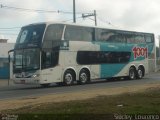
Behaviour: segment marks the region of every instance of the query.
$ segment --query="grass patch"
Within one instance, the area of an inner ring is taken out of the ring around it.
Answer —
[[[153,89],[149,89],[142,93],[129,93],[120,95],[108,96],[99,96],[95,98],[84,100],[79,100],[66,102],[54,103],[49,103],[41,104],[33,106],[29,106],[14,110],[10,110],[4,111],[1,113],[15,114],[19,114],[23,116],[27,115],[27,116],[31,115],[32,117],[36,114],[38,114],[42,117],[39,118],[43,118],[43,116],[50,116],[49,118],[54,116],[55,117],[57,116],[59,119],[60,115],[63,119],[63,115],[66,118],[67,115],[72,116],[72,118],[76,117],[80,118],[79,116],[83,117],[87,116],[87,118],[91,119],[90,117],[94,117],[92,119],[95,119],[94,115],[98,115],[102,117],[104,116],[102,115],[108,115],[108,117],[112,117],[110,115],[117,114],[159,114],[160,112],[160,88],[157,88]]]

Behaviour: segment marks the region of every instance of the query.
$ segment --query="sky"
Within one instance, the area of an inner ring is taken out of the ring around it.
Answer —
[[[75,0],[76,4],[76,9],[77,15],[76,13],[77,20],[76,24],[83,24],[87,25],[94,26],[93,17],[83,19],[81,13],[92,13],[95,9],[97,13],[97,20],[98,26],[102,26],[108,28],[128,30],[134,31],[154,33],[158,45],[158,41],[157,39],[160,34],[160,0]],[[71,14],[67,14],[55,12],[47,12],[41,13],[33,11],[25,11],[12,9],[8,8],[0,7],[0,38],[5,38],[10,40],[7,42],[16,42],[16,39],[21,27],[28,24],[40,22],[55,21],[70,23],[74,22],[72,21],[73,16],[72,14],[73,8],[73,0],[0,0],[0,5],[11,7],[20,8],[40,10],[57,11],[71,12]]]

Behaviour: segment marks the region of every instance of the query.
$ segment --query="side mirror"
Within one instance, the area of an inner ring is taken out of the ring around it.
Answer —
[[[10,55],[9,53],[8,58],[9,64],[10,62]]]

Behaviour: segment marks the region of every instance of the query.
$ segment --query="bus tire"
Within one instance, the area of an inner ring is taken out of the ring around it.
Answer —
[[[82,69],[79,74],[79,77],[78,84],[85,84],[89,82],[90,80],[90,76],[88,71],[84,69]]]
[[[132,80],[136,79],[136,71],[134,67],[130,67],[129,72],[129,79]]]
[[[137,79],[142,79],[144,74],[144,72],[142,68],[143,67],[139,67],[137,71]]]
[[[72,85],[75,79],[75,75],[73,71],[71,70],[66,70],[63,77],[63,81],[64,85],[69,86],[67,85]]]

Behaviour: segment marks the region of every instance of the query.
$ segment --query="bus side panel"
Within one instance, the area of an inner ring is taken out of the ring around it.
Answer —
[[[156,60],[155,47],[154,43],[148,43],[148,69],[149,67],[148,72],[155,72],[156,68],[156,62],[155,64]]]
[[[70,41],[70,47],[69,51],[71,52],[66,53],[65,62],[65,66],[68,67],[72,67],[76,70],[77,76],[77,81],[79,78],[79,73],[82,68],[88,68],[90,72],[91,76],[90,75],[91,79],[101,78],[100,77],[100,66],[99,64],[91,65],[81,65],[77,63],[77,51],[98,51],[100,50],[100,46],[90,42],[78,41]]]
[[[112,43],[108,44],[110,43],[102,43],[104,44],[100,44],[100,47],[101,51],[114,51],[121,52],[122,51],[126,52],[124,51],[129,52],[131,52],[130,61],[126,63],[122,63],[108,64],[101,64],[100,68],[101,70],[101,78],[108,77],[114,77],[123,76],[127,76],[129,71],[130,66],[134,65],[138,70],[138,68],[139,65],[142,65],[146,68],[144,69],[148,69],[147,64],[147,56],[139,56],[136,58],[135,59],[135,54],[133,50],[135,46],[136,47],[143,48],[147,48],[147,46],[142,44],[138,46],[139,45],[127,44],[121,44],[115,43],[117,44]],[[138,52],[140,51],[135,51]]]
[[[61,82],[61,78],[62,68],[61,66],[57,66],[53,68],[49,68],[47,69],[41,70],[41,77],[40,84],[44,84],[57,82]]]
[[[117,75],[126,65],[127,64],[122,64],[116,63],[112,64],[114,63],[110,63],[106,64],[101,64],[100,68],[101,70],[101,78],[109,77],[113,77]],[[120,50],[123,51],[128,51],[129,48],[128,47],[127,49],[125,44],[119,44],[105,43],[101,44],[100,42],[100,50],[103,51],[115,51],[120,52]],[[123,73],[122,76],[126,74],[124,73]]]
[[[102,65],[99,64],[95,64],[97,65],[91,65],[91,79],[94,79],[101,78],[100,72],[101,74],[101,70],[100,66]],[[94,51],[100,51],[100,45],[98,45],[93,42],[92,44],[94,45]]]
[[[103,64],[105,65],[101,65],[101,78],[110,77],[115,77],[117,73],[118,74],[125,66],[125,64]],[[123,76],[122,74],[121,76]]]
[[[125,67],[124,65],[124,68],[118,73],[113,77],[126,76],[130,75],[129,74],[129,69],[131,66],[135,66],[136,70],[137,70],[140,65],[143,65],[145,69],[145,74],[148,73],[148,61],[147,63],[148,59],[148,58],[145,59],[140,61],[136,61],[130,62],[128,64],[127,63]]]

